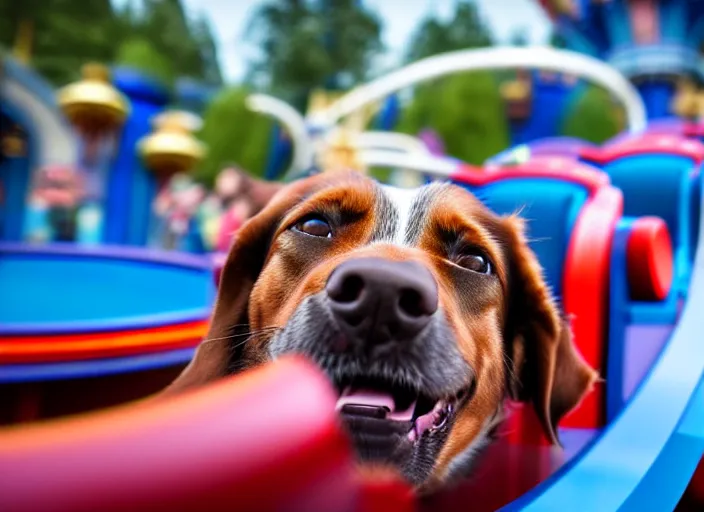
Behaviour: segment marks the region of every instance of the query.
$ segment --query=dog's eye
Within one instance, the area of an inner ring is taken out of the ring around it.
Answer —
[[[303,233],[313,236],[326,238],[330,238],[332,235],[332,230],[328,222],[321,217],[309,217],[301,221],[294,226],[294,229]]]
[[[457,264],[462,267],[471,271],[483,274],[490,274],[492,270],[491,264],[485,256],[477,252],[473,252],[464,254],[458,259]]]

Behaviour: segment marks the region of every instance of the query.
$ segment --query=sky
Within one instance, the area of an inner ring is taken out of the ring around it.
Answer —
[[[244,75],[248,59],[256,54],[256,49],[245,43],[242,39],[248,20],[262,0],[184,0],[184,4],[191,14],[205,13],[211,21],[218,45],[220,62],[225,80],[232,83],[238,82]],[[393,67],[399,61],[409,37],[422,17],[429,12],[433,12],[443,19],[449,17],[454,10],[453,6],[456,0],[363,0],[364,4],[379,13],[384,23],[383,41],[387,50],[380,65],[385,68]],[[501,41],[507,41],[516,30],[525,29],[530,41],[536,45],[546,42],[549,32],[549,21],[538,5],[538,0],[476,0],[482,14],[495,35]],[[118,5],[126,0],[113,0]]]

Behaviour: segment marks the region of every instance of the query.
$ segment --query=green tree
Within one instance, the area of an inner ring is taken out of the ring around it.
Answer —
[[[354,0],[329,0],[325,2],[307,2],[303,0],[268,0],[255,11],[249,22],[245,37],[260,48],[260,57],[250,62],[249,71],[250,81],[302,107],[310,91],[325,84],[331,78],[348,86],[367,78],[373,59],[381,49],[381,23],[376,15]]]
[[[157,50],[150,41],[142,37],[137,36],[129,39],[120,45],[114,61],[116,65],[128,67],[137,70],[158,80],[168,86],[172,86],[176,78],[176,74],[171,60]]]
[[[246,107],[245,100],[250,91],[240,87],[224,89],[213,99],[203,116],[204,122],[199,138],[208,146],[207,156],[197,170],[195,177],[207,184],[211,184],[219,171],[229,163],[237,164],[254,175],[259,176],[263,175],[267,162],[269,146],[273,123],[269,118],[251,111]]]
[[[165,75],[163,59],[143,57],[147,54],[168,56],[173,76],[188,76],[217,86],[222,83],[215,45],[209,23],[202,16],[191,21],[185,14],[181,0],[143,0],[141,9],[135,9],[131,1],[119,9],[114,8],[110,0],[0,0],[0,46],[13,49],[19,39],[30,40],[31,64],[38,72],[56,85],[62,85],[79,78],[81,65],[89,61],[96,61],[109,64],[119,61],[139,61],[138,69],[156,76]],[[149,69],[149,62],[155,62],[156,69]]]
[[[405,59],[410,62],[441,53],[472,48],[484,47],[492,44],[491,34],[481,18],[479,10],[474,0],[458,0],[454,16],[450,20],[445,22],[431,15],[422,20],[412,37],[412,41]]]
[[[121,18],[128,28],[127,32],[133,37],[138,37],[149,42],[155,51],[169,58],[176,77],[186,77],[203,80],[212,85],[222,85],[222,78],[217,59],[217,50],[209,23],[202,15],[191,20],[187,16],[181,0],[143,0],[143,8],[140,12],[132,9],[123,12]]]
[[[19,36],[23,26],[30,31],[32,42],[35,38],[36,29],[36,25],[39,20],[38,12],[41,11],[41,0],[30,0],[19,2],[12,0],[0,0],[0,44],[7,49],[11,49],[15,47]]]
[[[607,91],[597,86],[586,86],[574,106],[566,117],[561,131],[561,135],[579,138],[595,143],[601,143],[618,134],[621,130],[621,113]]]
[[[473,72],[455,75],[416,87],[411,104],[403,111],[398,130],[414,135],[425,128],[433,128],[443,140],[448,154],[477,165],[490,156],[506,148],[509,143],[508,126],[496,73],[489,72]],[[444,22],[431,16],[424,19],[415,32],[407,56],[408,61],[419,59],[445,52],[490,45],[492,41],[491,33],[482,21],[478,8],[474,1],[462,0],[456,4],[456,12],[451,20]]]
[[[487,158],[508,147],[509,143],[508,126],[496,76],[489,72],[472,72],[449,77],[441,81],[429,84],[417,90],[412,103],[403,113],[398,130],[410,134],[416,134],[424,128],[433,128],[443,140],[448,154],[472,164],[480,164]]]
[[[30,40],[31,54],[31,64],[38,72],[57,85],[63,85],[79,77],[81,65],[87,61],[109,62],[114,52],[115,35],[118,28],[115,21],[110,0],[98,0],[87,2],[80,0],[53,0],[49,2],[38,0],[0,0],[0,44],[9,48],[14,47],[20,34],[28,35]]]

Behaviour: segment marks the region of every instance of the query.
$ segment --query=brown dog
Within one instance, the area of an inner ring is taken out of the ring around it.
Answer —
[[[315,361],[341,393],[338,408],[362,461],[394,466],[411,484],[426,488],[467,473],[476,454],[500,420],[503,401],[507,396],[533,404],[548,437],[556,443],[556,426],[561,417],[577,405],[597,377],[575,350],[569,332],[541,275],[541,268],[523,237],[523,222],[515,216],[501,217],[492,213],[467,191],[453,185],[434,184],[410,191],[385,187],[355,173],[317,175],[286,187],[238,233],[222,275],[219,293],[207,338],[191,363],[166,392],[177,392],[269,361],[287,353],[302,353]]]

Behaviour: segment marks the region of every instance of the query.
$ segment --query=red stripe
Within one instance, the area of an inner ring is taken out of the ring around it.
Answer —
[[[31,363],[89,359],[95,358],[125,356],[195,346],[207,332],[207,321],[197,321],[162,327],[127,331],[92,333],[86,334],[46,336],[22,336],[0,337],[0,363]]]

